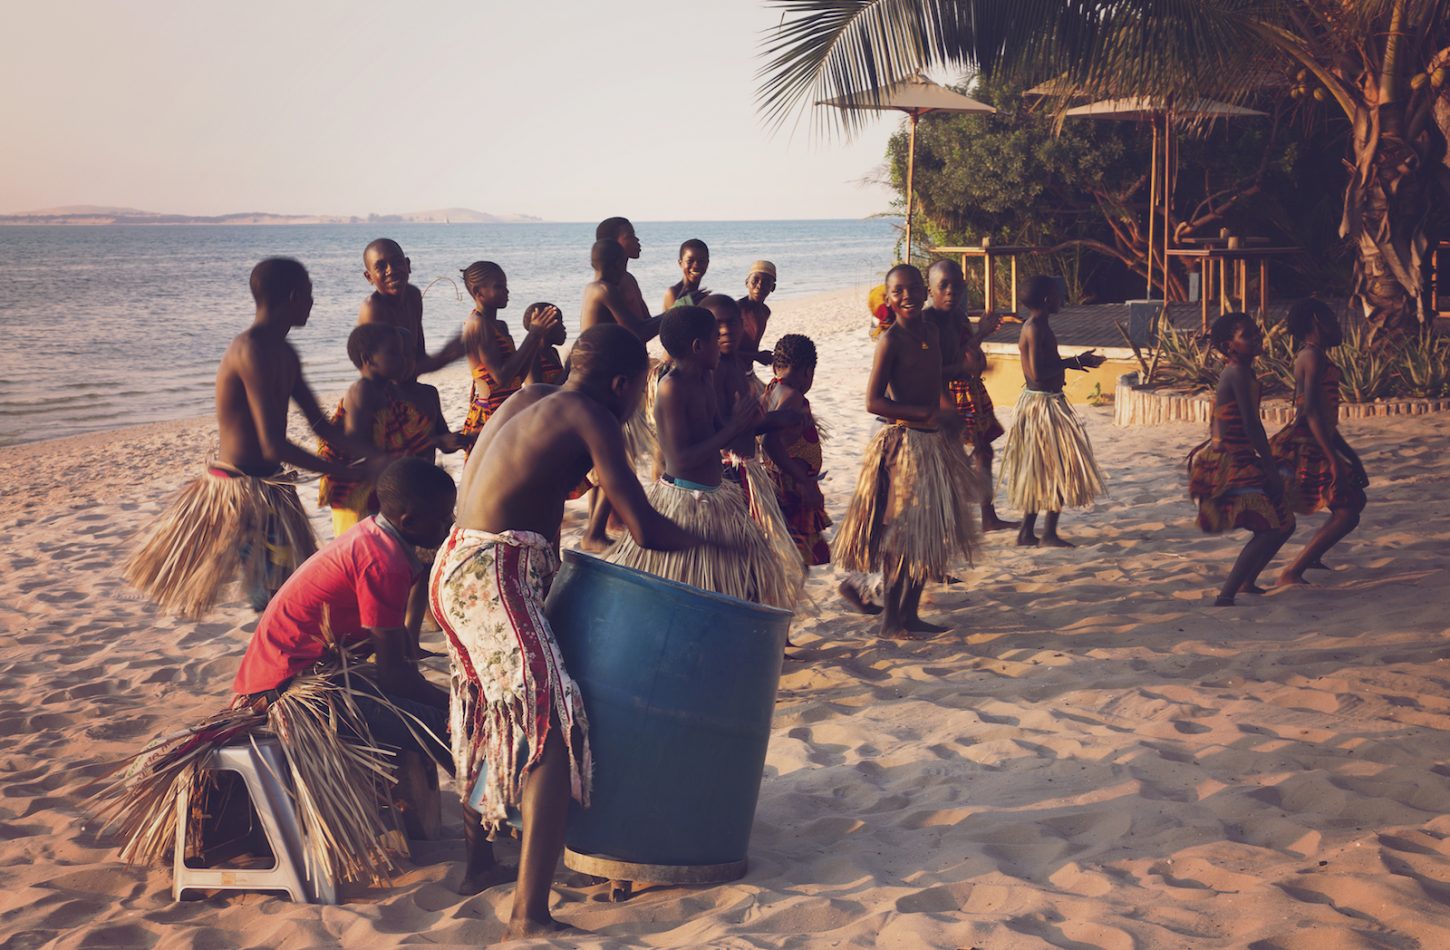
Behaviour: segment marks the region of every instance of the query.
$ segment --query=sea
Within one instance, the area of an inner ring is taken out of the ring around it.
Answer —
[[[309,267],[316,301],[310,320],[288,336],[301,355],[304,373],[318,395],[339,394],[357,375],[345,352],[346,339],[369,288],[363,273],[362,250],[369,241],[382,235],[399,241],[412,261],[412,282],[424,292],[424,322],[430,349],[435,349],[456,331],[472,307],[462,288],[460,270],[476,259],[501,264],[510,280],[511,306],[502,315],[514,328],[528,303],[547,300],[559,306],[573,338],[583,286],[592,276],[589,259],[594,223],[529,223],[521,224],[366,224],[261,226],[0,226],[0,446],[68,436],[120,426],[211,414],[215,368],[229,341],[253,319],[247,276],[257,260],[278,255],[295,257]],[[892,262],[897,223],[890,218],[860,220],[635,222],[644,253],[630,266],[652,306],[678,277],[678,246],[690,237],[705,240],[712,252],[705,288],[740,297],[749,264],[760,257],[774,261],[779,273],[778,299],[874,282]]]

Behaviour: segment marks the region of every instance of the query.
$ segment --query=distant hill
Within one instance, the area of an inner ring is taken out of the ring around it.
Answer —
[[[465,208],[450,208],[395,214],[357,216],[276,214],[267,212],[241,212],[212,216],[201,216],[161,213],[129,208],[91,205],[74,205],[0,215],[0,225],[278,225],[397,223],[521,223],[542,221],[536,216],[513,213],[496,214]]]

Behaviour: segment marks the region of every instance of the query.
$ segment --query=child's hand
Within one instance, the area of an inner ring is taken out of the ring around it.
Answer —
[[[954,409],[939,408],[933,420],[936,427],[950,434],[960,433],[964,426],[964,422],[958,412]]]
[[[435,436],[435,447],[447,454],[452,454],[464,448],[468,441],[458,433],[449,432]]]
[[[561,314],[557,307],[550,305],[541,307],[531,307],[526,316],[530,323],[531,331],[539,335],[546,336],[561,324]]]
[[[1078,356],[1079,365],[1085,369],[1098,367],[1104,363],[1106,358],[1102,355],[1096,353],[1094,349],[1089,349]]]
[[[1001,326],[1002,320],[1002,315],[994,311],[987,311],[979,321],[976,335],[981,338],[991,335]]]
[[[734,408],[731,419],[731,424],[736,432],[752,431],[764,420],[765,410],[761,403],[755,399],[747,397],[738,400]]]

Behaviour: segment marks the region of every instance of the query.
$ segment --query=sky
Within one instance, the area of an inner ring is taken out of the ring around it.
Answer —
[[[891,196],[880,184],[885,144],[901,117],[887,113],[849,140],[815,131],[808,115],[795,130],[767,128],[755,104],[762,35],[780,16],[761,0],[423,0],[417,3],[325,0],[231,3],[161,0],[0,0],[5,35],[0,63],[0,213],[88,203],[187,214],[257,211],[308,214],[387,214],[451,207],[529,214],[556,221],[590,221],[617,214],[641,220],[728,220],[861,217],[886,210]]]

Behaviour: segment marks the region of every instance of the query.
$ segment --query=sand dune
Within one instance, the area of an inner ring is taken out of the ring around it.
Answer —
[[[1180,462],[1204,434],[1195,427],[1115,430],[1108,409],[1083,409],[1110,482],[1111,497],[1091,512],[1066,514],[1062,530],[1083,546],[1072,551],[1018,549],[997,533],[960,584],[929,591],[928,615],[957,626],[929,643],[880,643],[869,620],[841,609],[832,572],[817,569],[807,592],[821,609],[798,623],[799,656],[783,678],[747,878],[724,887],[648,887],[620,906],[583,876],[561,873],[555,912],[595,934],[581,945],[1208,948],[1450,947],[1450,680],[1445,549],[1450,534],[1436,470],[1450,449],[1450,424],[1442,417],[1397,417],[1346,426],[1374,478],[1363,528],[1334,553],[1317,589],[1277,592],[1225,610],[1209,606],[1242,537],[1203,538],[1194,527]],[[172,904],[169,868],[129,868],[79,804],[109,764],[159,732],[221,706],[255,618],[235,597],[200,624],[160,617],[121,584],[117,568],[132,539],[215,444],[211,421],[197,420],[0,450],[0,523],[10,526],[0,571],[0,735],[6,736],[0,766],[0,947],[484,944],[499,940],[512,895],[508,887],[466,900],[455,895],[461,814],[447,802],[450,839],[422,844],[391,890],[348,890],[348,904],[320,909],[253,894]],[[813,407],[834,429],[826,448],[826,494],[838,522],[872,426],[860,393],[869,356],[860,291],[780,303],[773,332],[809,332],[821,349]],[[466,374],[441,375],[445,405],[460,418]],[[1320,520],[1304,518],[1292,550]]]

